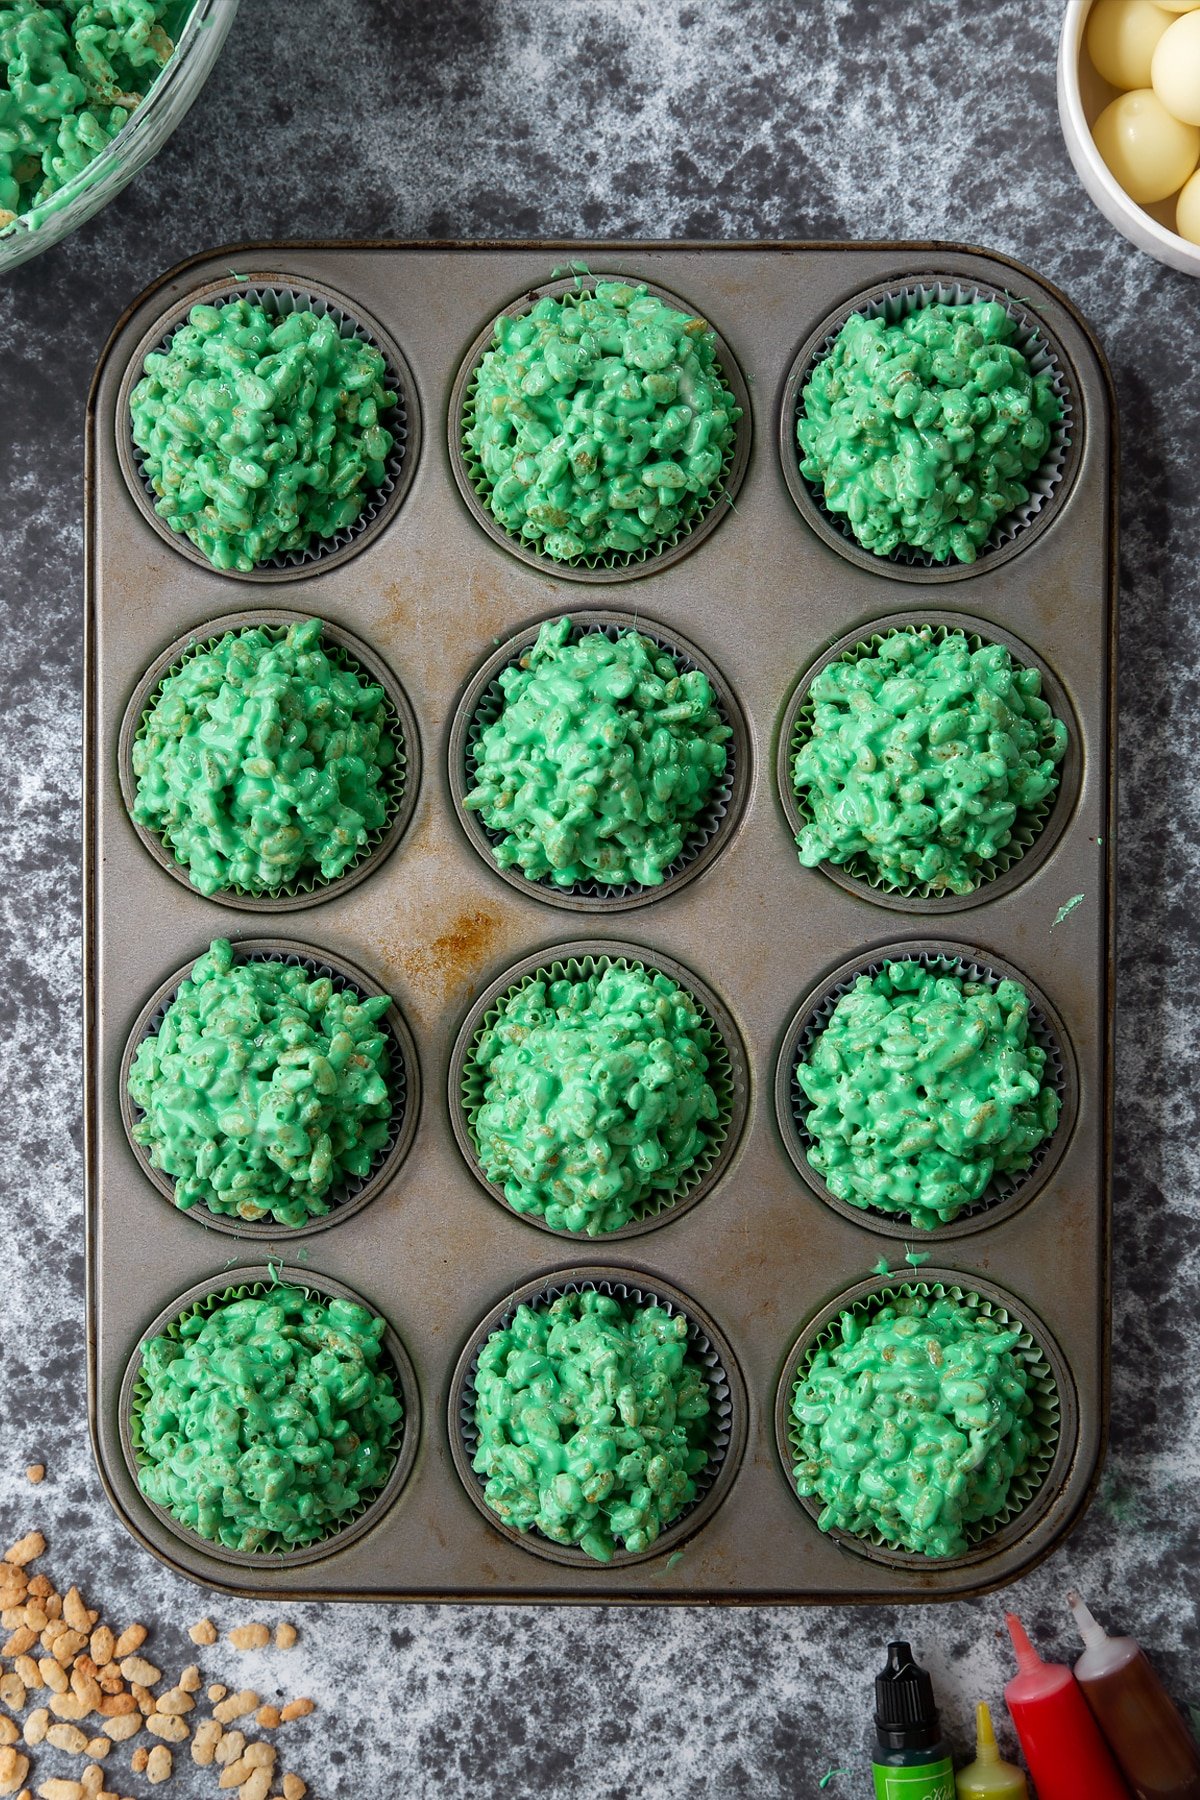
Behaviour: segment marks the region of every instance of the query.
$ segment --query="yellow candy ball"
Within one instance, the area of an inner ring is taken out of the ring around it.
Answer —
[[[1191,243],[1200,246],[1200,170],[1186,182],[1179,195],[1176,206],[1176,229],[1179,235]]]
[[[1125,90],[1150,86],[1151,62],[1155,47],[1172,22],[1170,16],[1150,0],[1097,0],[1087,19],[1086,46],[1094,67],[1103,78],[1114,86]]]
[[[1200,11],[1193,11],[1177,18],[1161,37],[1154,51],[1152,61],[1152,89],[1172,117],[1192,125],[1200,125]]]
[[[1118,183],[1138,205],[1165,199],[1178,190],[1195,168],[1200,157],[1200,129],[1171,117],[1152,89],[1138,89],[1115,98],[1095,120],[1093,135],[1098,151]]]

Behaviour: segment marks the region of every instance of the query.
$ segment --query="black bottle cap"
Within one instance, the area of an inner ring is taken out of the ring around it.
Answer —
[[[930,1675],[915,1663],[908,1642],[889,1643],[887,1665],[875,1680],[875,1724],[881,1743],[891,1750],[926,1748],[935,1743],[939,1736],[938,1717]]]

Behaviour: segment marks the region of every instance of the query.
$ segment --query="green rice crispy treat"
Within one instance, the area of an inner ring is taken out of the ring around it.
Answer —
[[[570,642],[571,620],[564,618],[544,624],[533,647],[497,677],[505,698],[498,717],[481,731],[474,749],[474,782],[463,801],[499,839],[491,850],[500,869],[516,867],[531,880],[547,879],[564,888],[590,879],[604,886],[660,885],[725,776],[730,727],[723,723],[709,679],[700,670],[681,671],[667,653],[636,631],[622,631],[614,641],[597,631]]]
[[[1019,983],[1005,978],[994,988],[910,962],[890,962],[876,975],[862,975],[836,1005],[795,1074],[810,1107],[803,1123],[811,1141],[806,1157],[835,1195],[853,1205],[905,1217],[921,1230],[947,1223],[980,1199],[994,1176],[1018,1174],[1030,1168],[1035,1150],[1055,1132],[1060,1099],[1046,1078],[1046,1051],[1029,1037],[1029,997]]]
[[[207,1540],[241,1552],[296,1549],[320,1540],[357,1514],[390,1475],[403,1408],[382,1345],[385,1322],[354,1301],[313,1295],[281,1283],[261,1295],[223,1301],[210,1310],[193,1310],[143,1347],[140,1381],[149,1394],[134,1414],[140,1490],[184,1526]]]
[[[875,1532],[897,1548],[933,1557],[960,1555],[969,1547],[968,1527],[995,1519],[1007,1508],[1014,1482],[1028,1472],[1039,1451],[1029,1369],[1014,1352],[1021,1335],[981,1311],[951,1299],[901,1294],[866,1317],[845,1311],[833,1341],[820,1346],[802,1374],[792,1401],[794,1477],[799,1495],[821,1500],[820,1529],[838,1529],[869,1539]]]
[[[229,941],[218,938],[178,988],[157,1031],[139,1045],[130,1070],[128,1093],[142,1114],[132,1133],[154,1166],[173,1178],[175,1204],[184,1209],[198,1205],[248,1222],[267,1218],[293,1228],[329,1212],[329,1193],[352,1177],[364,1178],[388,1141],[393,1104],[387,1034],[380,1023],[390,1004],[387,996],[364,997],[283,960],[236,961]]]
[[[794,791],[811,816],[797,836],[801,864],[815,866],[826,859],[841,867],[859,859],[885,887],[968,894],[989,874],[988,865],[1011,844],[1020,815],[1028,820],[1049,802],[1059,786],[1057,767],[1067,751],[1067,729],[1041,697],[1041,672],[1015,665],[1007,647],[993,643],[973,650],[961,630],[936,636],[929,627],[893,631],[867,653],[830,662],[812,682],[809,696],[813,717],[793,762]]]
[[[382,486],[394,440],[379,415],[397,404],[382,353],[357,337],[342,337],[336,319],[304,309],[276,316],[245,296],[214,305],[196,304],[164,350],[150,354],[130,398],[130,428],[156,499],[155,510],[173,530],[184,533],[217,569],[248,572],[277,556],[301,552],[355,524],[370,496]]]
[[[163,22],[174,31],[183,10],[178,0],[2,0],[0,7],[0,231],[13,225],[20,215],[50,200],[115,138],[174,52],[174,44]]]
[[[203,895],[233,888],[253,893],[277,892],[298,880],[332,881],[345,872],[388,820],[392,804],[388,781],[398,749],[387,725],[384,690],[334,661],[321,646],[322,620],[314,618],[290,625],[283,637],[258,626],[230,632],[186,658],[162,680],[131,750],[137,789],[132,811],[135,821],[158,836]]]
[[[675,1194],[710,1142],[719,1107],[708,1077],[714,1038],[691,996],[663,973],[611,964],[601,972],[558,980],[539,975],[503,999],[473,1050],[469,1072],[482,1081],[482,1102],[471,1121],[482,1168],[516,1211],[541,1217],[552,1227],[596,1236],[619,1229],[640,1215],[648,1199]]]
[[[696,1477],[710,1461],[709,1388],[704,1369],[688,1355],[686,1319],[654,1306],[587,1291],[558,1296],[546,1309],[519,1306],[509,1327],[492,1332],[481,1352],[475,1382],[478,1443],[472,1467],[486,1478],[485,1501],[503,1522],[520,1531],[535,1529],[556,1543],[579,1546],[592,1558],[608,1563],[616,1550],[645,1551],[697,1496]]]
[[[828,509],[845,520],[858,542],[882,558],[905,546],[937,561],[973,562],[998,523],[1029,500],[1029,480],[1042,464],[1063,411],[1049,368],[1035,373],[1016,341],[1020,328],[997,301],[926,304],[890,325],[883,318],[852,314],[804,388],[797,426],[801,474],[818,488]]]
[[[601,280],[594,290],[540,298],[528,312],[496,320],[493,345],[483,356],[465,414],[465,441],[482,470],[482,498],[504,529],[558,561],[646,552],[660,547],[693,521],[717,490],[741,414],[717,367],[715,334],[703,319],[678,311],[640,286]]]

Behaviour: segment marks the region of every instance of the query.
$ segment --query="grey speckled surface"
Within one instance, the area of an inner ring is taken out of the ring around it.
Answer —
[[[79,1579],[112,1616],[155,1619],[155,1660],[176,1669],[205,1597],[134,1548],[107,1510],[85,1441],[83,1372],[78,872],[82,573],[82,422],[89,372],[115,317],[145,282],[178,258],[240,236],[947,237],[1009,251],[1063,286],[1096,325],[1114,367],[1124,433],[1120,918],[1114,1411],[1111,1452],[1099,1498],[1069,1544],[1011,1593],[1032,1631],[1067,1650],[1060,1595],[1072,1579],[1149,1643],[1177,1699],[1196,1699],[1194,1571],[1200,1546],[1200,1389],[1186,1321],[1200,1275],[1200,1174],[1194,1073],[1200,1048],[1200,938],[1193,901],[1200,842],[1200,651],[1197,646],[1200,419],[1200,286],[1141,257],[1106,225],[1077,187],[1059,135],[1054,98],[1055,0],[829,0],[824,4],[659,0],[329,1],[320,8],[247,0],[211,86],[157,163],[74,240],[18,271],[0,295],[0,481],[4,521],[0,836],[4,1119],[0,1227],[0,1537],[42,1523],[55,1575]],[[997,1697],[1008,1667],[995,1600],[905,1611],[544,1611],[292,1608],[304,1637],[285,1662],[209,1653],[212,1673],[313,1694],[322,1710],[286,1741],[319,1800],[476,1796],[809,1796],[832,1765],[831,1796],[866,1792],[866,1675],[901,1624],[927,1658],[960,1745],[974,1696]],[[213,1775],[184,1762],[166,1794],[215,1793]],[[51,1473],[36,1495],[20,1472],[36,1456]],[[225,1624],[265,1610],[220,1601],[213,1612]],[[115,1751],[121,1793],[146,1793]],[[40,1779],[67,1763],[46,1755]]]

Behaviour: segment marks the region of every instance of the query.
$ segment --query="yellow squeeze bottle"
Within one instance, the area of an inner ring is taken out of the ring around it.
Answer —
[[[1028,1789],[1025,1775],[1020,1768],[1000,1758],[988,1705],[981,1701],[976,1708],[977,1741],[976,1760],[958,1773],[956,1778],[957,1800],[1028,1800]]]

